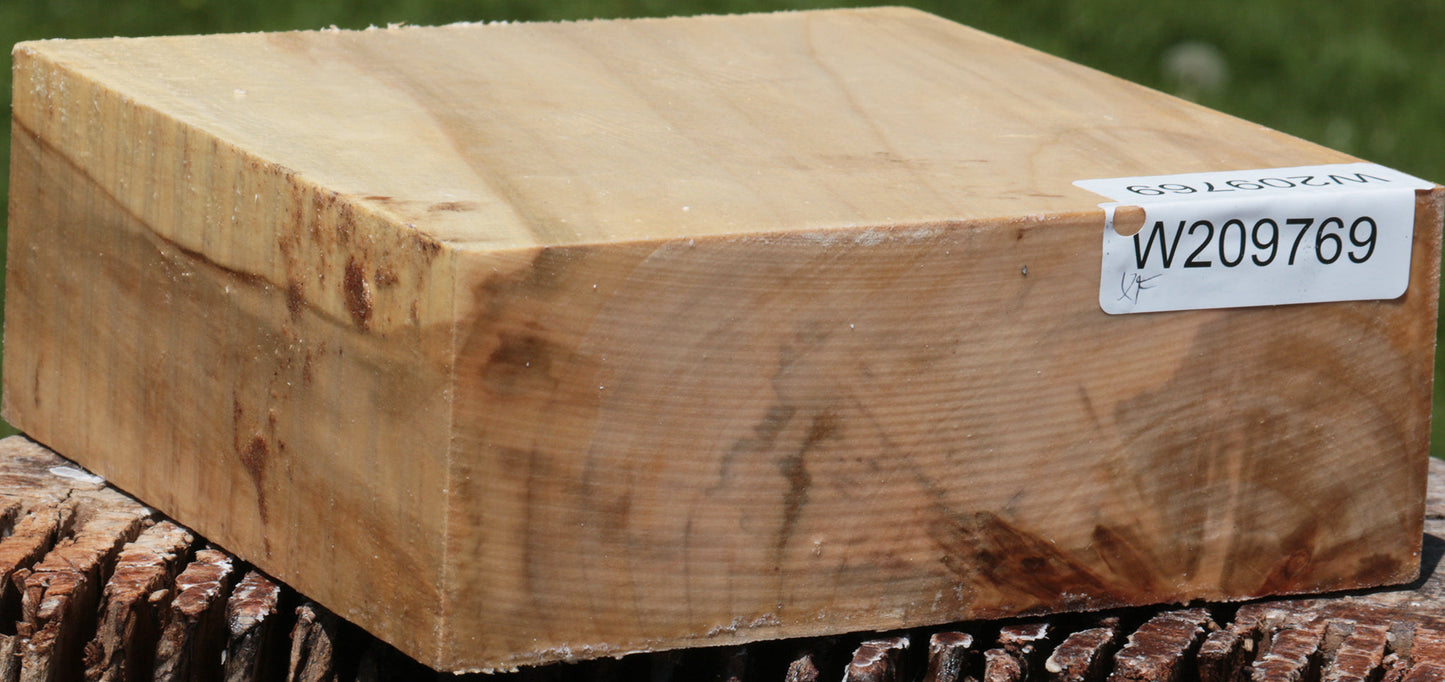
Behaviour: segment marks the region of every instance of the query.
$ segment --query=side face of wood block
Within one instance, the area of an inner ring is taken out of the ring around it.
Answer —
[[[909,10],[881,9],[693,19],[38,43],[17,47],[4,395],[5,417],[22,429],[431,666],[460,671],[648,650],[1073,609],[1338,589],[1407,580],[1418,568],[1434,343],[1442,190],[1418,193],[1409,290],[1400,299],[1110,317],[1097,306],[1103,212],[1074,179],[1347,162],[1353,159]]]

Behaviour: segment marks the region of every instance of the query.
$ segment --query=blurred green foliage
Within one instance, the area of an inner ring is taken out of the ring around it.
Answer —
[[[1445,3],[1422,0],[1337,0],[1332,2],[1203,0],[1187,3],[1139,3],[1126,0],[982,0],[955,2],[919,0],[914,6],[1134,81],[1195,99],[1203,104],[1438,182],[1445,181],[1445,48]],[[299,4],[281,0],[177,0],[171,3],[133,0],[0,0],[0,44],[36,39],[307,29],[331,26],[354,28],[400,22],[422,24],[490,20],[543,20],[718,13],[851,6],[879,3],[739,0],[556,0],[544,3],[521,0],[313,0]],[[1445,423],[1437,388],[1434,451],[1441,454]],[[9,109],[10,73],[0,75],[0,104]],[[0,194],[8,194],[8,163],[0,175]],[[8,160],[9,134],[0,134],[0,154]]]

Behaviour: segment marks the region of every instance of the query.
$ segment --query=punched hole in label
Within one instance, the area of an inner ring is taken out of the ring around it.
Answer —
[[[1147,218],[1145,210],[1141,206],[1123,205],[1118,205],[1105,210],[1112,210],[1111,224],[1115,233],[1122,237],[1130,237],[1139,232],[1145,225]]]

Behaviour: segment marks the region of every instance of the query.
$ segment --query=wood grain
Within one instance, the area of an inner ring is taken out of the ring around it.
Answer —
[[[279,629],[276,624],[281,593],[281,587],[254,570],[248,572],[239,582],[227,601],[226,618],[228,633],[222,678],[227,682],[242,682],[265,679],[279,662]]]
[[[1113,622],[1102,623],[1097,627],[1080,630],[1067,636],[1049,656],[1045,662],[1044,669],[1050,675],[1049,679],[1061,682],[1079,682],[1103,677],[1103,673],[1112,662],[1115,651],[1118,646],[1119,632],[1118,622],[1115,618]]]
[[[659,649],[1187,599],[1229,599],[1407,581],[1418,564],[1437,294],[1442,189],[1419,193],[1410,289],[1400,300],[1108,317],[1096,305],[1102,212],[1073,179],[1343,162],[1351,158],[907,9],[876,9],[710,18],[28,43],[17,47],[3,414],[16,425],[425,663],[448,670],[490,669]]]
[[[104,588],[96,633],[85,648],[85,679],[89,682],[119,682],[150,677],[155,659],[156,645],[167,622],[166,615],[174,595],[170,589],[195,538],[186,530],[168,521],[163,521],[147,529],[121,550]]]
[[[1194,655],[1204,639],[1207,628],[1212,625],[1209,613],[1203,609],[1195,608],[1161,613],[1153,617],[1128,638],[1127,643],[1114,655],[1115,669],[1108,679],[1112,682],[1174,681],[1185,679],[1190,675],[1185,665]]]
[[[99,513],[81,516],[73,536],[62,539],[32,568],[16,572],[16,582],[23,585],[21,596],[21,620],[16,629],[28,639],[21,660],[20,680],[28,682],[75,679],[83,672],[83,653],[88,633],[94,628],[106,570],[125,544],[136,538],[151,520],[152,511],[143,507],[101,504]],[[114,490],[97,490],[97,496],[120,496]]]
[[[961,682],[964,669],[968,669],[971,657],[976,658],[976,652],[972,651],[973,637],[967,633],[953,632],[941,632],[931,635],[929,642],[927,668],[925,678],[931,682]]]
[[[286,679],[298,682],[326,682],[336,679],[335,655],[338,625],[335,615],[317,609],[314,604],[306,603],[296,608],[297,619],[291,633],[292,646]]]
[[[1445,462],[1432,460],[1421,578],[1409,585],[1236,605],[1212,602],[1184,612],[1167,607],[1134,607],[1095,615],[1059,614],[1036,620],[975,621],[881,633],[871,632],[724,647],[696,648],[526,668],[515,674],[458,676],[432,671],[291,590],[251,572],[228,590],[225,664],[217,660],[191,666],[192,679],[246,679],[469,680],[475,682],[614,682],[639,679],[667,682],[707,680],[750,682],[840,680],[852,670],[926,682],[996,679],[1104,681],[1114,675],[1165,680],[1172,671],[1202,682],[1309,679],[1348,681],[1438,679],[1445,661],[1445,574],[1440,569],[1445,537]],[[18,523],[30,516],[55,515],[64,504],[79,518],[112,517],[145,510],[139,503],[89,477],[61,476],[53,471],[80,473],[76,466],[20,437],[0,440],[0,473],[9,485],[0,487],[0,507],[25,500]],[[33,630],[18,613],[0,615],[0,641],[0,680],[61,679],[71,652],[32,641]],[[148,579],[158,565],[139,556],[149,549],[174,548],[175,528],[163,519],[101,563],[101,573],[111,573],[106,599],[129,592],[113,580]],[[42,551],[45,564],[74,556],[74,545],[94,546],[115,530],[109,524],[85,524],[65,531],[78,543],[52,543]],[[78,622],[80,639],[93,643],[111,640],[113,604],[97,604],[98,622]],[[162,599],[189,590],[171,575],[152,596]],[[1218,625],[1195,647],[1200,612]],[[155,648],[160,635],[135,632],[130,645]],[[890,645],[928,637],[928,650],[893,650]],[[124,679],[152,679],[150,671],[128,670]],[[270,644],[256,641],[257,634],[270,623]],[[1126,635],[1131,649],[1119,656],[1119,646]],[[28,655],[34,644],[49,656]],[[1031,667],[1042,656],[1042,670]],[[1025,660],[1032,672],[1022,676]]]
[[[235,570],[233,558],[218,549],[204,549],[176,576],[174,597],[171,602],[165,628],[159,635],[156,648],[154,679],[158,682],[179,682],[196,679],[210,679],[215,676],[210,671],[221,669],[229,632],[225,622],[226,596],[235,580]]]

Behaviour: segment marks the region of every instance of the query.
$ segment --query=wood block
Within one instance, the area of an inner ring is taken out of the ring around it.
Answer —
[[[3,414],[18,427],[421,661],[446,670],[490,669],[649,650],[1124,605],[1337,589],[1410,579],[1418,569],[1438,283],[1442,189],[1418,192],[1409,288],[1400,299],[1115,316],[1099,310],[1102,199],[1071,184],[1076,179],[1349,162],[1350,158],[909,9],[874,9],[705,18],[29,43],[17,46]]]

